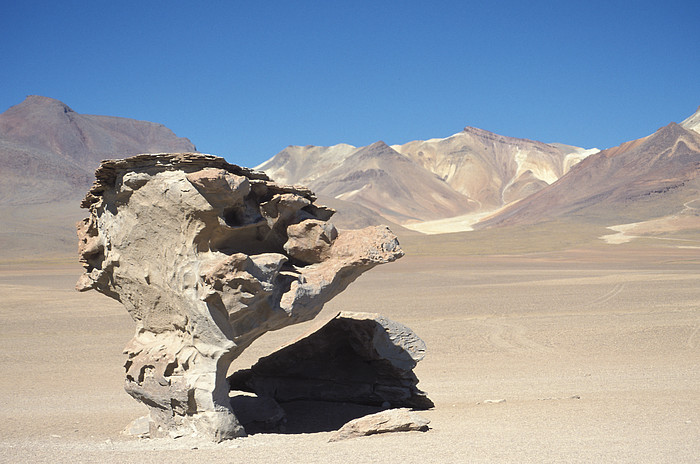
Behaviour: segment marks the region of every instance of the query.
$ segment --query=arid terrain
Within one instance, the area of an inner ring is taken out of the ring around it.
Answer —
[[[367,411],[344,404],[300,402],[284,404],[288,418],[285,433],[259,433],[217,444],[189,439],[140,439],[120,433],[130,422],[148,411],[124,391],[124,348],[137,327],[121,304],[95,292],[79,293],[73,289],[80,274],[74,223],[88,214],[77,207],[100,158],[113,156],[114,143],[142,147],[155,133],[151,151],[195,148],[162,126],[130,120],[79,115],[57,100],[35,97],[0,115],[0,362],[0,462],[114,462],[311,463],[616,462],[696,462],[700,451],[700,204],[698,112],[680,125],[672,124],[647,137],[588,156],[572,168],[567,154],[587,155],[582,149],[507,138],[473,129],[452,137],[391,147],[380,143],[367,147],[290,147],[281,167],[297,176],[313,156],[319,170],[339,174],[336,183],[312,179],[322,191],[318,200],[340,210],[333,219],[340,228],[389,222],[407,254],[404,258],[369,271],[328,304],[314,321],[263,335],[234,362],[229,372],[247,367],[338,311],[376,312],[409,326],[427,343],[427,355],[414,370],[435,407],[420,414],[431,421],[429,431],[384,434],[328,443],[331,431]],[[473,148],[457,146],[475,133],[479,149],[493,148],[497,160],[484,178],[458,175],[456,167],[475,157]],[[480,211],[468,202],[456,206],[452,200],[477,196],[467,188],[487,179],[499,181],[483,191],[494,207],[513,202],[469,232]],[[31,123],[38,114],[52,128],[46,143],[35,146]],[[431,220],[428,236],[397,225],[412,217]],[[420,187],[430,184],[439,199],[451,199],[440,206]],[[532,147],[529,157],[517,156],[519,145]],[[345,178],[335,162],[350,160]]]
[[[146,411],[123,391],[122,348],[135,327],[122,306],[96,293],[79,294],[72,289],[81,269],[69,259],[31,264],[4,261],[0,269],[2,371],[1,462],[319,462],[573,462],[693,462],[700,452],[700,375],[696,367],[700,361],[700,251],[696,248],[667,248],[626,245],[592,245],[590,249],[505,256],[450,256],[410,254],[398,262],[370,271],[325,307],[320,317],[328,317],[340,310],[376,311],[409,325],[428,343],[428,356],[416,369],[422,387],[436,403],[435,409],[421,413],[431,421],[431,431],[386,434],[327,444],[330,426],[339,420],[339,410],[321,408],[316,414],[308,405],[289,404],[288,434],[259,434],[218,444],[173,440],[141,440],[119,434],[126,424]],[[262,337],[231,368],[243,368],[305,330],[302,324]]]

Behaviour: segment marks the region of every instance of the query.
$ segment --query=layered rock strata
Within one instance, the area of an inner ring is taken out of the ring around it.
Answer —
[[[81,205],[90,211],[89,217],[78,224],[79,252],[85,271],[76,285],[79,291],[94,289],[121,302],[137,324],[136,334],[124,350],[127,355],[125,390],[150,408],[150,437],[192,435],[220,440],[246,434],[231,410],[226,372],[232,360],[263,333],[314,318],[324,304],[364,272],[379,264],[391,262],[403,255],[395,236],[384,226],[340,233],[328,221],[334,210],[314,204],[315,196],[307,188],[275,184],[263,173],[233,165],[218,157],[191,153],[140,155],[128,159],[103,161],[96,173],[96,181]]]
[[[425,356],[426,345],[410,328],[377,314],[367,313],[341,312],[323,326],[312,331],[296,341],[261,359],[250,369],[238,371],[228,378],[233,390],[250,391],[261,397],[270,397],[279,402],[306,400],[347,402],[388,407],[406,407],[424,409],[433,407],[432,401],[417,387],[418,379],[413,371],[414,367]]]

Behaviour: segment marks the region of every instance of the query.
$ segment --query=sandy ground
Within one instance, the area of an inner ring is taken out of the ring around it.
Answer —
[[[641,222],[610,226],[607,228],[617,233],[602,236],[599,238],[609,244],[618,244],[627,243],[635,239],[646,237],[655,238],[661,240],[671,240],[677,242],[681,242],[685,241],[687,246],[697,246],[697,240],[685,240],[681,238],[665,237],[657,237],[665,233],[673,233],[686,230],[698,230],[700,227],[700,199],[694,199],[685,203],[683,210],[678,213]]]
[[[697,462],[700,449],[700,251],[663,249],[655,253],[613,251],[474,258],[409,257],[367,273],[323,309],[322,318],[341,310],[380,312],[413,328],[428,344],[427,358],[415,369],[423,388],[436,403],[435,409],[421,413],[431,421],[431,431],[387,434],[328,444],[329,432],[260,434],[219,444],[197,443],[186,440],[143,440],[120,435],[125,424],[147,411],[122,390],[122,348],[132,335],[133,323],[122,306],[95,292],[80,294],[71,289],[80,271],[76,265],[0,265],[0,462],[69,462],[356,463],[385,462],[422,463],[507,462]],[[233,366],[243,368],[307,328],[296,326],[261,338]]]

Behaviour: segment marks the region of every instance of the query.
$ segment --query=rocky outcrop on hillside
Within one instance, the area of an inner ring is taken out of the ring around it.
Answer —
[[[127,356],[125,390],[150,408],[150,436],[194,434],[218,441],[246,433],[231,410],[226,372],[232,360],[263,333],[313,318],[328,301],[364,272],[377,265],[393,261],[403,255],[395,236],[384,226],[340,233],[328,222],[334,210],[315,204],[313,193],[306,188],[279,185],[260,172],[232,165],[217,157],[192,153],[145,155],[103,162],[95,174],[97,179],[82,204],[91,214],[78,225],[80,259],[85,269],[76,286],[81,291],[94,289],[121,302],[137,324],[137,333],[125,349]]]

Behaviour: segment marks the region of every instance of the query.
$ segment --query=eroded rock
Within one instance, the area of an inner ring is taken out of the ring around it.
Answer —
[[[226,371],[232,360],[263,333],[314,318],[324,304],[365,271],[403,256],[395,236],[385,226],[334,234],[335,229],[326,223],[333,210],[314,204],[315,196],[305,187],[279,185],[269,180],[265,174],[230,164],[218,157],[191,153],[177,154],[139,155],[128,159],[103,161],[96,174],[96,181],[81,205],[90,210],[90,216],[78,224],[80,259],[85,269],[76,286],[81,291],[94,289],[121,302],[137,324],[136,335],[126,347],[126,391],[150,408],[150,437],[193,435],[219,440],[246,434],[231,409]],[[308,220],[319,226],[298,226]]]
[[[414,431],[427,431],[430,421],[424,418],[417,413],[407,408],[400,408],[383,411],[358,418],[347,423],[340,429],[331,435],[328,442],[333,442],[353,438],[383,433]]]
[[[322,326],[314,329],[294,342],[259,360],[252,368],[235,372],[229,379],[232,389],[253,392],[261,397],[269,396],[280,402],[303,400],[346,402],[379,406],[406,407],[425,409],[433,407],[433,402],[417,387],[418,379],[412,370],[425,354],[425,343],[408,327],[379,315],[370,313],[341,312]]]

